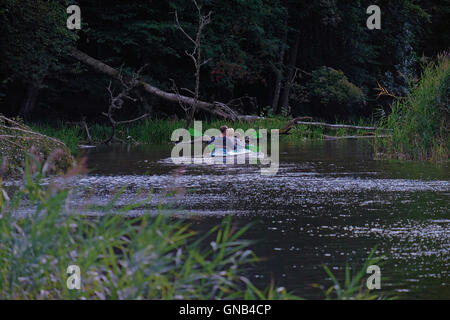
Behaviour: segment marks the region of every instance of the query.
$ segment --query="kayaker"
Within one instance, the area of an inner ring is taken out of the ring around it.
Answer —
[[[227,135],[227,131],[230,129],[225,125],[220,127],[221,136],[219,137],[213,136],[211,139],[208,143],[208,145],[214,145],[215,149],[224,148],[222,149],[229,150],[234,150],[234,146],[235,144],[233,140],[228,136]]]
[[[229,128],[226,130],[226,134],[227,138],[229,138],[232,142],[233,149],[231,150],[237,151],[237,146],[236,139],[234,135],[234,130],[233,128]]]
[[[241,134],[238,132],[237,131],[234,135],[234,139],[236,147],[235,149],[241,148],[245,148],[246,146],[246,142],[242,140]]]
[[[226,135],[233,141],[233,150],[236,151],[239,149],[245,148],[245,142],[241,141],[240,138],[240,134],[235,132],[233,128],[228,128],[227,131]]]

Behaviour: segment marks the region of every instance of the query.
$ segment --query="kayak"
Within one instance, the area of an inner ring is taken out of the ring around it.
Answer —
[[[202,156],[192,157],[176,157],[176,161],[172,158],[168,158],[172,163],[181,164],[218,164],[232,162],[232,163],[243,161],[243,163],[247,163],[247,160],[252,160],[265,159],[265,154],[262,152],[255,152],[251,150],[244,148],[239,148],[236,150],[227,150],[223,148],[217,148]]]
[[[258,159],[265,158],[264,153],[260,152],[255,152],[246,148],[241,147],[236,150],[225,149],[223,148],[218,148],[214,150],[210,153],[210,157],[214,158],[223,157],[221,158],[236,157],[254,158]]]
[[[236,150],[229,150],[222,148],[217,148],[210,153],[211,157],[223,157],[236,156],[248,154],[252,153],[253,152],[249,150],[244,148],[240,148]]]

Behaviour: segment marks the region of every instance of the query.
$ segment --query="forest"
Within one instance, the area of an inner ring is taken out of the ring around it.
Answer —
[[[388,112],[391,100],[387,97],[377,99],[379,84],[395,95],[407,96],[409,82],[418,77],[424,64],[450,47],[448,24],[450,5],[449,0],[353,1],[324,0],[320,1],[208,0],[202,2],[202,15],[210,14],[210,23],[204,27],[201,39],[201,51],[204,64],[200,69],[199,98],[204,101],[234,102],[233,107],[242,114],[310,116],[333,121],[372,117],[380,108]],[[85,117],[90,121],[106,121],[101,113],[107,110],[109,96],[107,89],[110,78],[77,61],[69,53],[74,48],[125,73],[141,71],[141,79],[166,92],[173,93],[176,87],[182,90],[181,95],[190,96],[195,88],[196,69],[186,51],[191,51],[193,44],[181,31],[175,20],[175,12],[184,31],[194,36],[198,27],[197,7],[190,1],[104,1],[96,0],[70,1],[81,8],[82,30],[68,30],[66,26],[68,1],[23,1],[1,0],[0,19],[2,39],[0,48],[1,66],[0,98],[2,114],[44,121],[77,121]],[[186,118],[183,109],[176,103],[162,99],[141,89],[136,89],[137,101],[121,111],[122,117],[131,118],[147,113],[153,118]],[[382,26],[380,30],[369,30],[365,23],[369,16],[365,10],[374,3],[382,8]],[[199,111],[195,118],[204,119],[212,116],[207,112]]]

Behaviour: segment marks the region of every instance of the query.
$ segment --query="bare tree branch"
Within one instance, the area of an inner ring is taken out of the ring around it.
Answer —
[[[135,122],[145,118],[149,115],[147,114],[148,113],[144,114],[134,119],[121,121],[116,121],[117,126],[118,125],[123,124],[127,124]]]
[[[201,11],[201,7],[196,0],[192,0],[194,4],[197,9],[198,15],[198,24],[195,39],[188,34],[181,25],[179,21],[177,11],[175,11],[175,21],[178,28],[194,46],[191,53],[187,49],[185,52],[188,57],[192,60],[195,70],[195,89],[192,91],[188,90],[193,96],[193,104],[186,105],[186,104],[179,102],[180,106],[182,107],[186,114],[187,118],[186,128],[188,128],[193,120],[197,109],[199,100],[200,80],[200,68],[210,60],[202,61],[201,50],[201,42],[204,28],[211,23],[211,16],[212,12],[210,11],[207,15],[203,15]],[[175,93],[177,96],[178,100],[180,100],[180,95],[177,89]],[[177,88],[176,87],[173,81],[173,89]]]
[[[140,85],[140,80],[139,82],[140,75],[147,65],[145,65],[136,72],[132,74],[130,78],[126,80],[122,73],[122,67],[120,70],[119,74],[117,78],[120,83],[122,88],[121,92],[115,95],[114,91],[116,91],[112,87],[112,83],[110,80],[107,90],[109,94],[109,103],[108,112],[103,112],[102,115],[106,116],[109,120],[111,124],[112,128],[112,134],[102,143],[109,144],[113,140],[118,138],[115,138],[116,126],[123,124],[129,124],[140,120],[147,117],[149,115],[146,113],[136,118],[128,120],[119,121],[115,120],[114,115],[114,111],[122,108],[125,99],[134,102],[136,102],[138,99],[131,96],[131,92],[138,86]]]
[[[219,107],[214,103],[199,100],[195,101],[194,98],[180,95],[177,96],[175,93],[164,91],[142,80],[139,80],[139,86],[146,92],[161,99],[174,103],[178,103],[180,99],[186,104],[192,105],[192,104],[196,103],[198,108],[219,117],[230,119],[234,118],[226,110]],[[106,75],[114,79],[119,79],[119,71],[116,69],[92,57],[81,51],[74,48],[75,49],[70,50],[70,56],[101,73]],[[258,116],[246,115],[239,115],[238,118],[242,120],[249,121],[262,118]]]
[[[195,45],[196,42],[195,42],[183,28],[179,22],[178,17],[177,11],[175,11],[175,19],[177,26],[188,39]]]

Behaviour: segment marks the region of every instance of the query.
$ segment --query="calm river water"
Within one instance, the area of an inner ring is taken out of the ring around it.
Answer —
[[[132,214],[139,214],[149,209],[156,212],[158,204],[163,204],[163,212],[188,218],[199,233],[207,230],[221,221],[225,215],[231,215],[236,225],[254,224],[244,237],[258,242],[252,248],[264,260],[251,270],[251,278],[256,284],[267,285],[272,280],[279,286],[283,286],[301,297],[314,299],[323,297],[323,290],[312,285],[319,284],[327,288],[332,285],[323,268],[324,263],[342,280],[346,263],[359,269],[373,247],[378,244],[377,256],[385,256],[385,261],[381,268],[383,293],[392,293],[405,298],[450,298],[450,177],[448,164],[440,165],[373,160],[372,148],[369,141],[346,141],[342,140],[280,145],[280,169],[276,176],[263,176],[256,165],[192,165],[176,166],[170,160],[170,147],[162,146],[98,148],[86,151],[90,173],[74,181],[78,193],[72,197],[75,204],[106,204],[122,186],[128,186],[116,204],[117,208],[132,201],[141,190],[140,200],[154,189],[154,196],[149,206],[134,210]],[[176,196],[169,196],[168,190],[175,190]]]

